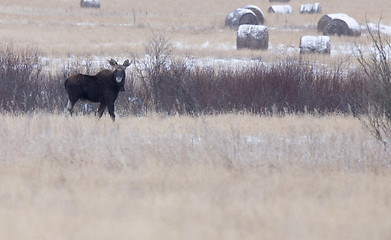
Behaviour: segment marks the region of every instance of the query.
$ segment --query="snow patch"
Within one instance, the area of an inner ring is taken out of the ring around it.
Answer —
[[[369,30],[370,30],[375,32],[380,31],[380,33],[387,35],[391,35],[391,26],[387,25],[371,23],[366,24],[368,25]]]
[[[206,41],[205,43],[201,45],[201,49],[209,48],[208,47],[209,45],[209,41]]]

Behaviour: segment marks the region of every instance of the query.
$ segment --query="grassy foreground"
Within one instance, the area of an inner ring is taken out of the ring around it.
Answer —
[[[90,116],[67,117],[53,114],[40,114],[13,116],[1,114],[0,119],[0,239],[388,239],[391,234],[391,204],[390,151],[383,148],[382,144],[373,139],[357,119],[338,115],[319,117],[309,115],[277,117],[261,117],[247,114],[192,117],[166,117],[159,115],[141,117],[119,118],[115,124],[106,116],[99,121]]]

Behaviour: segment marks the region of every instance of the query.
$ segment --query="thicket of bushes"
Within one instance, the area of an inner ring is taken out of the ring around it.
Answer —
[[[291,59],[284,59],[278,63],[266,65],[261,63],[245,67],[232,69],[228,68],[195,67],[184,60],[179,60],[172,57],[172,45],[165,37],[155,36],[145,45],[146,55],[141,58],[134,58],[135,63],[128,76],[126,84],[127,92],[121,93],[116,103],[116,111],[121,115],[141,114],[150,111],[172,114],[199,114],[239,112],[250,112],[258,114],[271,113],[291,113],[314,112],[326,114],[332,111],[357,115],[364,114],[369,117],[363,120],[379,139],[386,138],[391,125],[391,100],[391,71],[389,67],[389,51],[391,44],[380,35],[380,31],[373,33],[368,28],[374,49],[368,61],[360,51],[357,58],[362,68],[329,67],[323,67],[306,61]],[[70,75],[78,72],[92,74],[100,70],[88,62],[63,65],[62,69],[53,74],[45,71],[40,56],[35,51],[26,49],[21,50],[6,46],[0,49],[0,111],[13,113],[43,111],[51,112],[64,110],[67,100],[63,82]],[[87,113],[95,111],[97,104],[78,104],[77,112]]]
[[[158,74],[151,76],[147,84],[134,93],[136,97],[143,100],[145,108],[171,113],[223,113],[235,111],[247,111],[255,113],[265,113],[270,111],[285,112],[312,112],[316,111],[321,113],[336,112],[352,113],[356,114],[367,111],[367,102],[366,98],[367,86],[366,80],[363,75],[356,71],[351,71],[344,73],[331,69],[321,69],[316,66],[298,61],[283,62],[269,66],[257,65],[238,70],[205,68],[199,67],[190,70],[185,62],[177,61],[166,67],[162,67]]]
[[[126,92],[121,92],[116,104],[116,110],[120,115],[141,114],[150,111],[162,112],[169,114],[201,114],[239,112],[243,111],[262,114],[272,112],[318,112],[322,113],[337,112],[358,114],[368,112],[368,98],[370,90],[366,76],[358,69],[337,69],[323,68],[310,63],[297,60],[284,60],[279,63],[265,66],[261,64],[233,70],[228,68],[220,69],[190,66],[185,60],[175,60],[167,53],[168,48],[162,48],[158,51],[149,52],[150,56],[136,61],[135,66],[127,78]],[[18,113],[25,112],[45,111],[49,112],[63,111],[67,102],[67,97],[64,89],[63,82],[66,77],[76,72],[91,73],[100,71],[89,66],[76,65],[76,66],[67,65],[55,74],[46,73],[37,53],[26,51],[19,52],[10,48],[4,48],[0,54],[1,67],[0,72],[0,105],[1,111]],[[96,104],[79,104],[79,112],[90,112],[96,110]],[[164,43],[156,48],[165,47]]]
[[[165,37],[156,35],[145,45],[146,55],[140,58],[134,58],[134,63],[126,82],[126,92],[121,92],[116,104],[116,112],[120,115],[142,114],[151,111],[169,114],[189,114],[194,115],[239,112],[251,112],[255,114],[316,112],[322,114],[338,112],[357,115],[373,134],[377,138],[387,144],[391,141],[391,42],[388,37],[381,34],[380,24],[376,32],[367,27],[369,38],[372,43],[372,52],[367,57],[358,46],[356,58],[360,67],[355,68],[338,65],[338,67],[322,66],[298,59],[283,59],[278,63],[265,65],[261,63],[241,68],[213,68],[206,66],[194,66],[182,59],[178,60],[172,57],[173,47]],[[58,72],[44,71],[45,67],[42,63],[40,55],[35,51],[27,49],[14,49],[8,45],[0,47],[0,112],[25,113],[40,111],[52,112],[63,111],[67,102],[67,98],[63,84],[66,78],[75,73],[93,74],[99,71],[103,66],[96,68],[90,62],[67,64]],[[96,110],[97,104],[79,104],[75,112],[90,113]]]
[[[224,69],[215,69],[208,67],[191,67],[184,61],[171,59],[158,66],[152,64],[147,72],[144,66],[137,65],[133,78],[128,77],[126,88],[128,92],[121,93],[116,103],[117,110],[123,114],[129,114],[146,111],[153,111],[171,114],[225,113],[229,112],[246,111],[256,113],[263,113],[271,111],[284,112],[318,112],[325,113],[330,112],[357,113],[366,112],[368,108],[367,102],[368,86],[365,76],[358,70],[344,72],[333,69],[323,69],[308,63],[293,60],[285,61],[269,66],[259,65],[252,66],[238,70]],[[55,75],[44,73],[42,65],[37,54],[21,53],[15,53],[10,48],[1,53],[0,84],[0,105],[2,111],[17,112],[49,111],[61,110],[66,106],[67,98],[63,84],[64,78],[76,72],[78,68],[67,66]],[[100,69],[88,69],[83,72],[96,72]]]

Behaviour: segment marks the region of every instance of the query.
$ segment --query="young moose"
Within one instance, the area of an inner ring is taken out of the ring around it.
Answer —
[[[111,59],[109,63],[114,69],[114,71],[106,70],[101,71],[94,76],[80,74],[76,74],[71,76],[65,80],[65,88],[69,98],[67,108],[72,116],[74,106],[78,100],[87,100],[93,102],[99,102],[98,115],[100,119],[104,113],[106,106],[113,121],[115,120],[114,107],[114,103],[118,97],[119,91],[124,91],[125,75],[125,70],[130,64],[129,60],[125,60],[123,64],[118,64],[115,60]]]

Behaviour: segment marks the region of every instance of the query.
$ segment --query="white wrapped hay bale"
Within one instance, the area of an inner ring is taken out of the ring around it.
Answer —
[[[360,26],[357,21],[346,14],[342,13],[338,13],[336,14],[329,14],[322,16],[320,20],[318,22],[317,28],[318,32],[322,32],[325,35],[336,35],[359,36],[361,35],[361,31]]]
[[[269,13],[284,14],[292,14],[293,12],[293,10],[291,6],[289,5],[275,5],[271,6],[268,10]]]
[[[249,9],[241,8],[237,8],[232,11],[226,16],[225,25],[225,26],[236,29],[241,25],[246,24],[252,24],[257,25],[259,21],[257,17],[253,11]]]
[[[243,7],[244,9],[248,9],[252,11],[257,17],[258,21],[258,24],[264,24],[264,19],[265,21],[264,15],[261,9],[258,7],[254,5],[248,5]]]
[[[268,45],[269,39],[268,30],[266,26],[258,25],[242,25],[238,27],[237,36],[237,49],[241,49],[245,48],[250,49],[268,49]]]
[[[312,3],[308,4],[304,4],[300,6],[300,12],[301,14],[306,13],[312,14],[313,13],[321,13],[322,11],[322,9],[320,3]]]
[[[269,0],[269,2],[290,2],[290,0]]]
[[[300,40],[300,54],[307,53],[313,53],[330,54],[330,37],[328,36],[302,36]]]
[[[81,7],[97,8],[100,8],[100,0],[81,0]]]

